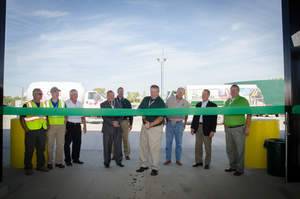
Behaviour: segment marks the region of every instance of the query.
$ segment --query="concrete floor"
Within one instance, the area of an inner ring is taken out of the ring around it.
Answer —
[[[128,161],[124,161],[125,167],[120,169],[113,162],[108,170],[103,167],[102,142],[102,137],[100,133],[96,131],[91,131],[83,136],[83,141],[81,159],[86,163],[81,166],[76,165],[70,168],[62,169],[55,169],[48,173],[43,173],[35,172],[33,176],[24,176],[23,171],[9,168],[9,130],[5,130],[4,134],[5,156],[4,183],[8,188],[8,192],[5,197],[8,199],[32,199],[39,198],[48,199],[83,198],[87,199],[102,198],[106,199],[115,198],[129,198],[133,199],[144,198],[204,198],[202,199],[210,198],[214,199],[223,198],[241,198],[245,199],[249,198],[271,198],[273,199],[294,198],[300,199],[300,184],[285,184],[283,178],[273,177],[267,175],[265,170],[247,170],[244,176],[239,177],[235,177],[223,171],[227,164],[224,141],[224,133],[221,131],[216,134],[213,143],[213,157],[211,169],[195,168],[191,167],[194,160],[194,137],[187,132],[184,135],[183,166],[178,166],[173,163],[171,166],[162,166],[159,175],[155,177],[150,176],[150,170],[141,175],[136,173],[138,154],[138,142],[139,136],[138,132],[133,132],[130,137],[130,141],[132,146],[132,160]],[[162,155],[161,160],[164,161],[164,151],[162,147]],[[163,138],[162,146],[165,146]]]

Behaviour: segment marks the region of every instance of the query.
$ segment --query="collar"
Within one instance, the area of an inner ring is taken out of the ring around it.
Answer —
[[[237,95],[237,96],[233,98],[233,97],[230,99],[234,100],[240,97],[240,95]]]
[[[158,96],[154,98],[153,99],[150,95],[150,100],[154,100],[158,99]]]
[[[237,97],[231,98],[231,103],[238,99],[239,98],[241,97],[239,95],[235,96]]]
[[[183,100],[183,96],[182,98],[177,98],[179,97],[175,96],[175,99],[179,101]]]
[[[40,104],[41,102],[42,101],[38,102],[37,102],[33,100],[34,103],[36,104]]]
[[[75,103],[71,100],[70,99],[71,103],[76,104],[77,104],[77,100],[76,99]]]

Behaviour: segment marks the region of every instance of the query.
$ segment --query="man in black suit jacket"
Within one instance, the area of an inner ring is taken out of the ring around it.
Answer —
[[[217,115],[194,115],[191,126],[191,135],[196,134],[195,151],[195,163],[193,167],[203,166],[203,144],[204,142],[206,156],[205,157],[205,164],[204,168],[207,169],[211,168],[210,167],[211,157],[211,148],[212,138],[214,134],[216,131],[217,119]],[[209,100],[210,92],[208,89],[204,89],[202,93],[202,102],[197,103],[196,107],[202,108],[211,107],[217,107],[217,105]]]
[[[109,168],[111,159],[112,146],[114,143],[114,155],[117,166],[124,167],[122,163],[122,132],[120,124],[122,117],[103,116],[103,124],[102,128],[103,136],[104,160],[104,164],[106,168]],[[102,103],[101,104],[101,108],[120,108],[116,102],[115,104],[114,96],[114,92],[110,90],[110,91],[107,92],[107,100]]]

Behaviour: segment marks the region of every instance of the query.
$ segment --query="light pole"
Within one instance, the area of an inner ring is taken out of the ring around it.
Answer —
[[[164,97],[164,64],[167,60],[168,59],[164,57],[164,53],[161,54],[163,55],[159,58],[157,58],[157,60],[160,64],[161,68],[161,96]]]

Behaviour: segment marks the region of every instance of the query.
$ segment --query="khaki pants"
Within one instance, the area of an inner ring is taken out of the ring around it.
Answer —
[[[244,157],[245,141],[246,137],[245,134],[245,126],[240,126],[242,127],[231,128],[225,127],[226,143],[226,148],[227,154],[229,159],[230,167],[237,170],[237,171],[242,172],[244,171]]]
[[[208,137],[210,136],[205,136],[203,133],[203,126],[201,125],[199,125],[199,127],[196,133],[195,151],[195,162],[198,163],[203,163],[203,143],[205,147],[205,153],[206,153],[205,157],[205,161],[204,164],[206,165],[210,165],[211,159],[211,149],[212,139]]]
[[[122,132],[122,139],[123,145],[123,149],[125,156],[129,156],[130,155],[130,151],[129,134],[129,121],[127,120],[122,120],[120,124]],[[112,150],[112,154],[114,154],[114,146],[113,144]]]
[[[140,167],[147,167],[150,165],[152,170],[153,169],[158,170],[159,168],[160,155],[161,147],[161,141],[163,130],[163,125],[161,125],[147,129],[146,129],[143,124],[141,131],[140,138],[140,152],[139,157]]]
[[[55,156],[55,163],[58,164],[62,164],[63,162],[64,145],[65,137],[65,133],[66,129],[65,125],[51,125],[47,133],[48,139],[48,164],[52,164],[53,162],[54,144],[56,145]]]
[[[128,137],[129,135],[129,121],[127,120],[122,120],[121,122],[122,136],[123,144],[123,148],[125,156],[129,156],[130,154],[130,145]]]

